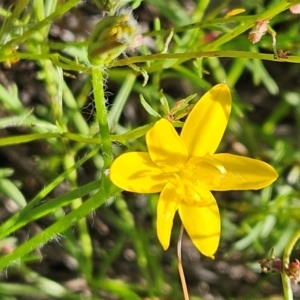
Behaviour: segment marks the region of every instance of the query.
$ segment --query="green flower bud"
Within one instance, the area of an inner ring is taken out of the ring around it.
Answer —
[[[132,17],[132,12],[127,9],[122,9],[117,16],[108,16],[102,19],[96,26],[90,38],[88,49],[88,58],[91,64],[96,66],[108,64],[129,48],[132,48],[136,46],[136,38],[139,34],[138,33],[138,24],[136,20]]]

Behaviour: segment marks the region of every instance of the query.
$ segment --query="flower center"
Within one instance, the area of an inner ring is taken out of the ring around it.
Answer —
[[[202,206],[207,205],[207,201],[211,201],[211,195],[210,190],[211,190],[219,186],[222,178],[226,173],[226,170],[222,164],[211,156],[207,155],[204,157],[192,157],[186,164],[177,174],[180,178],[181,185],[180,187],[183,198],[188,204],[192,205],[198,204]]]

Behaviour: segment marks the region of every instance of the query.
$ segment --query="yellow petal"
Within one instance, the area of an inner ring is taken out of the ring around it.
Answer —
[[[213,258],[219,244],[220,234],[220,219],[218,207],[215,200],[211,194],[211,199],[210,204],[206,203],[206,205],[201,207],[188,205],[185,201],[182,201],[178,209],[180,217],[182,221],[183,225],[192,241],[196,247],[202,254],[207,256]]]
[[[202,97],[197,103],[189,115],[184,125],[181,133],[181,137],[184,141],[188,149],[190,157],[195,156],[203,156],[206,154],[213,154],[216,150],[221,140],[227,125],[231,107],[231,97],[230,90],[226,84],[222,83],[217,85],[212,88],[205,94]]]
[[[168,181],[168,175],[164,174],[152,161],[148,153],[142,152],[129,152],[131,153],[126,153],[118,157],[113,163],[111,167],[109,176],[112,182],[117,186],[125,190],[138,193],[153,193],[161,191]]]
[[[245,9],[241,8],[235,8],[237,9],[233,9],[226,14],[225,17],[226,19],[232,16],[245,12]]]
[[[176,193],[176,190],[172,184],[167,184],[163,190],[159,198],[157,209],[157,232],[158,238],[164,250],[167,250],[169,246],[172,227],[173,227],[173,221],[175,213],[181,200],[180,195]]]
[[[222,163],[225,168],[227,172],[221,179],[219,185],[211,189],[216,191],[235,190],[254,190],[263,188],[269,185],[274,182],[278,178],[278,174],[274,168],[268,164],[259,160],[249,158],[230,154],[216,154],[212,156]]]
[[[153,127],[147,132],[146,139],[149,154],[153,162],[165,172],[168,173],[178,172],[182,168],[186,162],[188,158],[187,148],[182,140],[179,136],[174,128],[170,122],[165,119],[160,119],[162,120],[157,121]]]

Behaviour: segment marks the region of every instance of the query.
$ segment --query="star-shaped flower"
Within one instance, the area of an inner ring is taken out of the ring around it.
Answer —
[[[110,169],[110,178],[115,185],[127,191],[139,193],[152,193],[161,192],[158,202],[157,211],[157,236],[165,251],[169,246],[174,216],[177,210],[187,232],[194,244],[201,253],[212,258],[219,244],[220,234],[220,217],[216,200],[210,191],[245,190],[259,189],[270,185],[278,176],[277,172],[268,164],[258,160],[235,155],[222,153],[215,154],[227,125],[231,108],[231,95],[227,84],[220,84],[215,86],[204,95],[195,106],[185,122],[180,135],[176,131],[170,122],[165,119],[158,120],[146,135],[146,141],[149,152],[131,152],[123,154],[114,161]]]

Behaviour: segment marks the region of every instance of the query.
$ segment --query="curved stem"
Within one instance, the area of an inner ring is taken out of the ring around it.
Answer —
[[[181,282],[184,296],[184,300],[189,300],[189,296],[185,279],[182,263],[181,256],[181,248],[183,232],[184,229],[182,224],[181,227],[178,240],[177,248],[178,264],[178,268]]]
[[[289,278],[284,271],[281,274],[282,283],[284,295],[284,299],[287,300],[293,300],[293,293],[291,289],[290,283],[290,279]]]
[[[293,300],[293,293],[291,287],[290,279],[286,274],[285,269],[288,265],[290,261],[290,255],[292,251],[294,246],[300,237],[300,230],[299,228],[290,239],[285,248],[282,261],[283,271],[281,274],[282,281],[284,294],[284,299],[287,300]]]

